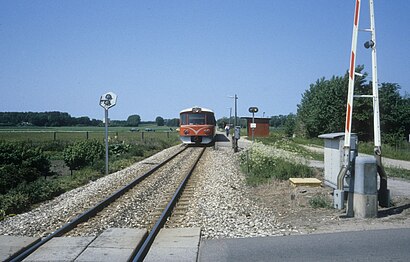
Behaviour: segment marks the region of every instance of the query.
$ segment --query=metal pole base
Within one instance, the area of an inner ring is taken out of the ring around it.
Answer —
[[[390,199],[390,191],[391,190],[387,189],[383,191],[379,190],[378,193],[378,197],[379,205],[382,207],[389,207],[391,206]]]
[[[381,160],[381,154],[379,150],[376,150],[375,153],[376,162],[377,166],[377,173],[379,174],[380,180],[380,186],[378,192],[378,197],[379,205],[382,207],[390,207],[390,192],[387,187],[387,176],[383,167]]]

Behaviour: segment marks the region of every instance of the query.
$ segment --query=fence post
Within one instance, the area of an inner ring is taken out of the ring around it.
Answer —
[[[53,134],[53,140],[56,141],[56,133],[58,132],[54,131]]]
[[[144,132],[141,132],[141,139],[144,140]]]
[[[90,139],[89,138],[89,133],[90,132],[86,131],[86,140]]]

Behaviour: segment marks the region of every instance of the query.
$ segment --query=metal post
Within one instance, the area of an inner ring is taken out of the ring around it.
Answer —
[[[231,128],[231,123],[232,111],[232,107],[229,107],[230,111],[228,123],[229,123],[229,127]]]
[[[256,126],[254,118],[254,114],[258,112],[258,108],[256,107],[251,107],[247,110],[251,113],[252,113],[252,122],[250,126],[252,134],[252,145],[254,141],[254,134]],[[248,128],[248,132],[249,134],[249,130]]]
[[[255,128],[254,127],[250,128],[252,129],[252,144],[254,141],[254,132]],[[252,123],[254,124],[255,123],[254,120],[254,112],[252,112]]]
[[[234,109],[235,113],[234,111],[235,116],[234,121],[234,126],[238,125],[237,124],[237,96],[235,93],[234,99],[235,99],[234,103],[235,101],[234,105]]]
[[[235,95],[234,97],[235,101],[235,115],[234,124],[234,128],[236,128],[237,124],[237,100],[238,98],[236,94]],[[234,137],[234,152],[238,152],[238,139]]]
[[[377,167],[377,172],[380,177],[380,185],[378,194],[379,202],[380,206],[385,207],[390,207],[390,200],[389,191],[387,188],[387,176],[382,165],[381,157],[382,158],[381,144],[380,123],[379,103],[378,88],[377,64],[376,47],[377,46],[376,39],[375,25],[374,10],[374,0],[369,0],[370,14],[370,25],[371,37],[372,59],[372,87],[373,95],[374,131],[374,151],[376,159]]]
[[[109,152],[108,147],[108,109],[105,109],[105,174],[108,175],[108,156]]]
[[[108,92],[100,97],[100,106],[102,106],[104,108],[105,112],[105,143],[106,153],[105,174],[108,175],[108,152],[109,154],[108,145],[108,109],[116,105],[117,95],[112,92]]]
[[[380,124],[379,109],[378,86],[377,66],[376,47],[375,21],[374,18],[374,5],[373,0],[369,0],[370,8],[370,18],[371,26],[370,31],[371,29],[371,41],[373,42],[372,51],[372,79],[373,99],[374,121],[374,139],[375,147],[380,149],[381,145]]]

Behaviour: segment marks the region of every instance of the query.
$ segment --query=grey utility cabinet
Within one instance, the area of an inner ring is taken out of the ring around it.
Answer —
[[[339,132],[337,133],[332,133],[319,135],[319,139],[320,138],[324,139],[324,183],[332,188],[337,189],[337,178],[343,164],[344,146],[344,142],[345,132]],[[351,142],[350,147],[351,155],[351,161],[357,156],[357,143],[358,143],[356,134],[351,134]],[[349,186],[345,180],[344,187],[344,191],[349,191]]]

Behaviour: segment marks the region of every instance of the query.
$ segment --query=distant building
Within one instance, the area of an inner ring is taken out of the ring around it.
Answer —
[[[270,118],[259,118],[255,117],[254,120],[255,125],[256,123],[256,127],[254,130],[254,137],[268,137],[269,135],[269,122]],[[247,135],[248,137],[252,137],[252,130],[251,125],[252,121],[252,117],[243,117],[240,119],[245,119],[246,121],[247,131]]]

